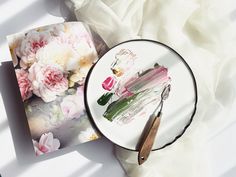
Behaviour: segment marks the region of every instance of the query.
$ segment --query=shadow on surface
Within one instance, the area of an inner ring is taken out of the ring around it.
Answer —
[[[236,19],[236,10],[235,10],[231,12],[230,16],[231,20],[235,21]]]
[[[2,5],[8,1],[9,0],[0,0],[0,5]]]
[[[114,155],[114,150],[113,145],[109,140],[104,137],[103,137],[98,140],[79,145],[77,149],[78,153],[91,160],[97,163],[101,163],[101,167],[100,168],[95,170],[90,176],[90,177],[107,176],[121,177],[121,174],[123,174],[122,177],[126,177],[125,173]],[[73,177],[80,176],[81,171],[79,168],[79,170],[75,172],[71,175],[68,177]],[[118,173],[113,175],[114,171],[116,171],[116,172],[121,171]],[[92,167],[89,168],[92,169]]]
[[[222,175],[219,177],[235,177],[236,175],[236,166],[232,168]]]
[[[0,132],[7,128],[8,127],[8,123],[9,122],[5,121],[1,123],[0,124]]]
[[[48,13],[46,7],[44,9],[44,6],[48,5],[45,3],[44,5],[44,1],[47,1],[45,0],[43,1],[39,0],[25,8],[21,12],[16,14],[6,21],[0,24],[1,28],[0,29],[1,38],[0,36],[0,44],[1,44],[6,40],[6,36],[11,34],[14,33],[19,32],[28,25],[40,18]],[[55,7],[56,9],[56,4]],[[36,9],[38,10],[35,10]]]
[[[7,174],[7,176],[16,176],[27,168],[26,166],[20,168],[16,168],[16,167],[19,163],[23,165],[19,159],[25,159],[29,160],[28,159],[29,154],[33,154],[34,155],[31,139],[29,136],[29,131],[27,123],[25,118],[24,109],[18,88],[13,66],[11,62],[4,62],[0,67],[0,84],[1,82],[0,88],[2,96],[3,101],[5,108],[8,120],[8,122],[11,132],[15,149],[17,159],[15,159],[11,162],[3,167],[1,171]]]
[[[66,20],[64,21],[77,21],[75,16],[73,12],[72,14],[71,11],[67,6],[66,7],[65,0],[44,0],[45,5],[45,9],[46,8],[48,13],[54,16],[61,17],[62,17]]]
[[[14,143],[16,154],[22,155],[20,154],[29,154],[30,150],[33,152],[31,138],[29,138],[29,130],[25,115],[23,103],[22,104],[20,93],[18,87],[14,70],[12,63],[13,62],[4,62],[0,67],[0,84],[1,82],[0,88],[2,95],[3,102],[5,107],[9,125],[11,130],[12,136]],[[27,140],[29,141],[24,141]],[[18,148],[21,147],[23,148]]]
[[[1,167],[0,171],[2,175],[2,177],[16,177],[20,175],[30,167],[28,166],[27,166],[24,164],[25,165],[19,164],[19,162],[15,159],[13,160],[8,163],[2,168]],[[20,165],[21,165],[21,168],[17,167]]]
[[[98,140],[85,143],[78,146],[77,149],[78,153],[79,153],[85,157],[95,162],[100,163],[105,163],[112,160],[116,160],[116,158],[114,156],[113,149],[113,145],[110,141],[103,137]]]

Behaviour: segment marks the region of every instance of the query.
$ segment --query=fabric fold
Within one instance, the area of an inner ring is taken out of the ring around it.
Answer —
[[[185,176],[198,177],[212,177],[211,169],[208,157],[209,139],[216,134],[235,121],[230,114],[232,114],[232,108],[236,103],[236,87],[235,83],[236,77],[236,50],[234,49],[236,45],[236,23],[232,23],[230,17],[234,7],[233,0],[218,1],[218,0],[123,0],[116,1],[102,0],[91,1],[84,0],[71,0],[73,10],[78,20],[86,23],[101,36],[106,43],[111,47],[123,41],[138,38],[143,38],[155,40],[162,42],[170,46],[183,56],[194,72],[197,82],[199,99],[197,107],[197,112],[192,123],[183,136],[170,146],[158,151],[152,152],[148,161],[141,166],[137,166],[137,153],[125,150],[115,146],[116,155],[129,177],[181,177]]]

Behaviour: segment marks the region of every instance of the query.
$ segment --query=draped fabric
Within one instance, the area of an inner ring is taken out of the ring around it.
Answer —
[[[183,136],[172,145],[159,151],[152,152],[147,162],[141,166],[137,165],[137,153],[122,149],[118,147],[115,148],[116,155],[129,176],[134,177],[212,177],[208,154],[209,146],[208,142],[213,136],[235,121],[232,108],[236,105],[236,49],[236,30],[233,13],[234,6],[230,0],[154,0],[68,0],[65,2],[74,12],[78,20],[89,24],[103,39],[109,47],[111,47],[125,40],[141,38],[156,40],[166,44],[174,49],[183,56],[194,72],[197,82],[199,99],[196,114],[192,123]]]

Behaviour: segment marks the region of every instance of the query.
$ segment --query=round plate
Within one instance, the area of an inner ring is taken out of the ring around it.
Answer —
[[[109,50],[94,66],[87,78],[86,85],[86,91],[85,100],[88,113],[101,133],[115,144],[127,149],[136,151],[139,140],[145,126],[149,118],[149,116],[135,118],[128,123],[124,124],[117,123],[117,121],[108,121],[103,115],[108,106],[111,102],[103,106],[99,105],[97,102],[102,95],[108,91],[102,87],[102,83],[110,76],[115,75],[111,68],[116,62],[116,55],[122,50],[127,50],[132,52],[131,57],[135,55],[135,59],[130,68],[124,66],[131,63],[122,64],[126,70],[138,70],[134,72],[140,72],[140,68],[143,71],[153,67],[157,63],[161,66],[163,66],[168,69],[168,74],[171,79],[171,90],[168,98],[164,102],[162,113],[162,117],[160,126],[153,146],[153,150],[157,150],[163,148],[172,143],[182,135],[191,122],[196,110],[197,98],[197,90],[195,78],[190,68],[181,56],[171,48],[159,42],[148,40],[131,40],[119,44]]]

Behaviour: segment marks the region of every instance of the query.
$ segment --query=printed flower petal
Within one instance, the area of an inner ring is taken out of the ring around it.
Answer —
[[[33,142],[34,147],[36,155],[41,155],[47,153],[52,152],[59,149],[60,145],[60,141],[58,139],[54,138],[53,139],[53,135],[50,131],[49,133],[44,133],[46,134],[41,135],[39,142],[35,141],[37,140],[32,140]]]
[[[32,96],[32,86],[31,82],[28,77],[29,73],[22,69],[16,69],[15,71],[18,83],[18,84],[20,91],[23,102],[24,101]]]
[[[86,129],[87,130],[81,131],[82,132],[78,135],[78,139],[80,143],[82,143],[98,139],[99,137],[96,132],[95,132],[93,128],[90,127]]]
[[[39,97],[41,97],[45,102],[49,102],[55,100],[57,95],[61,94],[68,89],[68,81],[66,76],[61,69],[53,65],[46,65],[39,63],[36,62],[30,67],[29,72],[29,79],[32,83],[32,85],[33,93]]]

